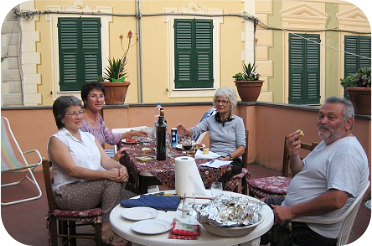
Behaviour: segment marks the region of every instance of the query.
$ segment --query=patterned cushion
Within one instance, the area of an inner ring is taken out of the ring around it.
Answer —
[[[46,220],[47,219],[51,216],[59,217],[76,219],[78,222],[87,223],[94,223],[94,224],[98,223],[102,223],[102,209],[100,208],[96,208],[87,210],[79,211],[72,211],[55,209],[52,213],[48,213]]]
[[[237,174],[232,177],[231,177],[229,181],[225,183],[224,188],[224,190],[230,191],[234,191],[236,187],[237,187],[244,177],[246,177],[245,178],[247,182],[250,178],[250,173],[248,169],[246,168],[242,168],[242,170],[240,174]]]
[[[289,184],[292,178],[288,177],[278,176],[273,176],[271,177],[267,177],[255,179],[247,180],[248,185],[251,192],[256,196],[260,198],[268,196],[282,196],[286,195]]]

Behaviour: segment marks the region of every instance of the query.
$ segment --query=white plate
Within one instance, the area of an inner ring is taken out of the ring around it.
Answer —
[[[159,212],[155,209],[148,207],[132,207],[134,208],[125,209],[122,213],[121,215],[126,219],[131,220],[136,220],[134,221],[141,220],[150,219],[156,217],[158,213]]]
[[[179,150],[183,150],[182,144],[178,144],[174,147]]]
[[[145,234],[158,234],[166,232],[170,230],[172,226],[173,225],[169,222],[161,220],[143,220],[138,222],[137,222],[132,225],[132,230],[138,233]]]

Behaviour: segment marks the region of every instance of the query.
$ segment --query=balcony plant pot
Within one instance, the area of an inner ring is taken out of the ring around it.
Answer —
[[[358,114],[366,115],[370,115],[371,113],[371,87],[347,87],[346,89],[350,98],[350,100],[353,104],[355,113]]]
[[[239,95],[242,101],[247,102],[255,102],[259,96],[261,92],[261,88],[264,81],[262,80],[250,80],[252,81],[235,80],[235,84]]]
[[[127,93],[128,88],[131,83],[129,82],[102,82],[103,85],[105,89],[105,101],[106,105],[120,105],[124,104]]]

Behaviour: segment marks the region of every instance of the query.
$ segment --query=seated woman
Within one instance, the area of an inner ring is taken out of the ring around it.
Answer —
[[[112,145],[117,145],[121,139],[128,138],[135,136],[147,136],[148,132],[144,130],[135,131],[131,131],[123,133],[114,133],[107,128],[103,120],[101,115],[99,113],[102,109],[104,104],[105,94],[105,90],[103,85],[99,82],[92,82],[84,84],[81,90],[81,97],[83,101],[85,108],[85,114],[83,117],[82,127],[81,131],[88,132],[95,136],[101,145],[104,146],[105,142]],[[125,148],[120,148],[112,159],[119,161],[124,154]]]
[[[81,101],[77,98],[73,96],[62,96],[57,98],[53,105],[53,114],[59,131],[52,136],[48,142],[48,154],[53,166],[54,180],[53,187],[55,203],[59,209],[68,210],[83,210],[95,208],[100,206],[102,210],[103,223],[102,228],[102,239],[104,243],[114,245],[126,245],[126,241],[118,236],[111,230],[109,222],[109,215],[111,211],[121,200],[120,195],[123,183],[128,181],[128,173],[126,167],[120,164],[108,156],[94,136],[89,133],[81,131],[82,123],[84,112],[81,108]]]
[[[198,124],[188,129],[185,128],[182,124],[178,124],[177,128],[180,135],[186,136],[197,136],[206,131],[209,131],[210,145],[210,150],[218,154],[222,160],[231,160],[233,165],[232,172],[221,181],[226,181],[236,174],[240,173],[242,169],[242,156],[244,153],[246,144],[244,120],[238,116],[232,114],[232,110],[237,104],[237,96],[235,90],[229,87],[222,87],[216,90],[214,97],[213,104],[218,112],[214,115],[212,115],[198,123]]]

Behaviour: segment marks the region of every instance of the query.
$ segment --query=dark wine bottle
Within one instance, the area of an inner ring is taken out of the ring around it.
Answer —
[[[166,123],[164,117],[164,109],[160,110],[160,114],[156,128],[156,156],[157,160],[165,160],[166,158]]]

